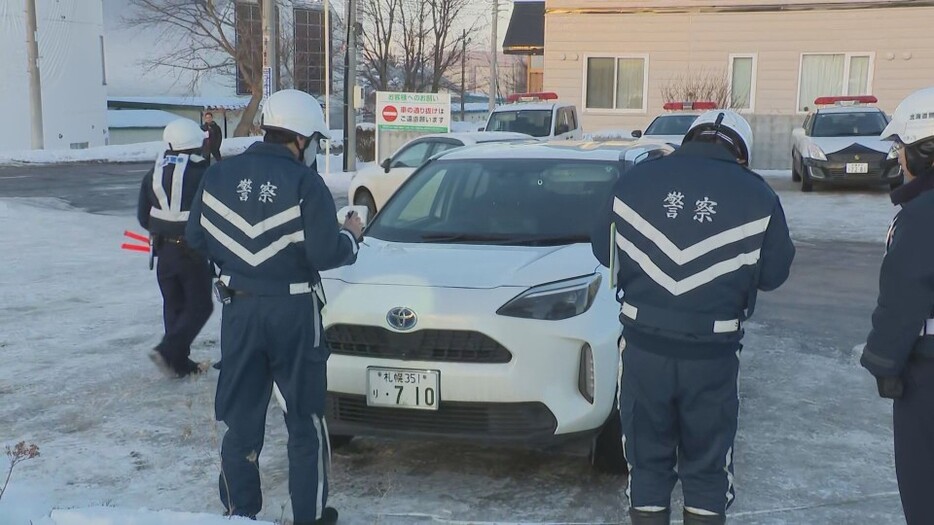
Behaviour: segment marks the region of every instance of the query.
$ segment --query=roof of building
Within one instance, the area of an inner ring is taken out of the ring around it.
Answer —
[[[192,96],[188,97],[182,96],[109,96],[108,101],[108,108],[146,109],[179,108],[210,110],[239,110],[245,108],[250,101],[250,97],[210,97]]]
[[[169,123],[180,118],[178,115],[160,110],[132,110],[134,109],[120,110],[111,109],[107,111],[108,128],[113,129],[119,129],[142,128],[142,129],[163,128]]]
[[[516,0],[514,4],[512,13],[504,39],[502,50],[506,54],[531,55],[542,55],[544,51],[545,0],[521,1]]]

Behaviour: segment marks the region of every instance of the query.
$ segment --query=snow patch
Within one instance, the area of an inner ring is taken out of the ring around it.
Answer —
[[[94,507],[86,509],[55,510],[47,517],[35,523],[35,525],[189,525],[234,525],[238,524],[273,525],[271,521],[254,521],[246,518],[234,517],[228,518],[216,515],[162,511],[154,511],[146,509],[134,510],[106,507]]]
[[[0,153],[0,165],[13,165],[36,164],[43,165],[82,162],[108,162],[112,163],[153,161],[165,149],[165,144],[160,141],[134,144],[107,146],[75,150],[29,150],[17,152],[8,152]],[[262,139],[257,136],[224,139],[221,150],[222,155],[226,156],[235,155],[243,152],[249,145]]]

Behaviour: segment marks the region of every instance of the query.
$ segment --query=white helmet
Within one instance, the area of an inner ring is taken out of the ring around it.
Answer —
[[[919,90],[911,94],[898,105],[890,121],[883,131],[880,137],[883,140],[897,140],[906,145],[911,145],[927,139],[934,138],[934,87]]]
[[[305,92],[291,89],[276,92],[269,96],[264,104],[262,112],[262,128],[290,131],[304,137],[310,137],[316,133],[320,134],[325,138],[330,138],[330,133],[326,125],[323,111],[319,102],[311,95]]]
[[[711,110],[700,115],[693,123],[684,137],[683,142],[691,141],[702,135],[711,134],[734,146],[739,158],[745,159],[747,166],[749,162],[753,146],[753,136],[751,127],[744,117],[732,110]]]
[[[184,118],[180,118],[169,123],[165,128],[163,134],[163,141],[168,144],[168,149],[172,151],[184,151],[188,150],[201,149],[205,138],[205,133],[197,123],[192,120]]]

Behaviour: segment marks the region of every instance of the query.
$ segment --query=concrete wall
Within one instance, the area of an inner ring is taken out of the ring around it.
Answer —
[[[109,145],[123,145],[149,142],[162,141],[163,128],[110,128],[109,133]]]

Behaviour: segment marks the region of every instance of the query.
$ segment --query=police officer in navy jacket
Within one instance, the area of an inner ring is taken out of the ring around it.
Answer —
[[[591,237],[594,253],[604,266],[614,265],[623,326],[622,361],[619,402],[625,456],[630,470],[629,496],[631,521],[636,525],[669,524],[671,491],[680,478],[684,494],[684,524],[724,524],[726,512],[733,502],[733,445],[737,428],[739,356],[744,322],[753,312],[757,290],[774,290],[786,281],[795,252],[778,197],[762,178],[747,168],[753,141],[750,125],[733,111],[711,111],[699,116],[687,134],[681,147],[671,155],[639,164],[622,176]],[[609,244],[613,230],[615,247]]]
[[[199,155],[203,133],[197,123],[188,119],[179,119],[167,124],[163,134],[168,150],[158,156],[154,168],[144,176],[139,195],[138,218],[140,225],[150,232],[154,254],[158,256],[157,276],[164,303],[163,311],[165,334],[161,342],[149,356],[170,377],[180,377],[202,373],[202,368],[189,358],[191,344],[211,316],[213,308],[211,290],[212,271],[206,258],[189,247],[185,237],[185,230],[192,203],[207,166],[207,161]]]
[[[281,391],[288,431],[289,485],[295,524],[335,524],[339,513],[326,505],[328,496],[327,470],[330,453],[324,417],[328,350],[324,337],[321,313],[323,305],[320,272],[355,263],[362,227],[360,218],[351,214],[340,229],[331,192],[313,167],[320,139],[330,137],[320,105],[310,94],[295,90],[283,90],[270,95],[263,107],[264,142],[252,145],[246,152],[210,167],[191,213],[187,231],[193,246],[207,253],[220,270],[218,294],[225,302],[222,317],[222,362],[215,402],[216,417],[229,427],[222,444],[222,470],[219,482],[220,498],[230,515],[255,516],[262,508],[258,457],[262,449],[267,408],[274,385]]]

